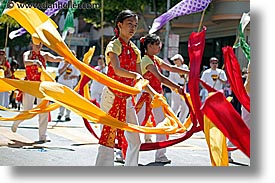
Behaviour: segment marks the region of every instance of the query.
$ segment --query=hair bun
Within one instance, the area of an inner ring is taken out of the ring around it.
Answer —
[[[140,38],[140,42],[143,44],[144,44],[145,38],[144,36]]]

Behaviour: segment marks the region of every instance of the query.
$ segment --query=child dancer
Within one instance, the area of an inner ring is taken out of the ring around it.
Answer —
[[[118,81],[133,87],[137,80],[141,79],[140,70],[140,66],[141,58],[139,49],[130,40],[136,32],[138,23],[138,15],[129,10],[124,10],[117,16],[115,26],[115,36],[109,43],[106,48],[105,54],[106,62],[108,69],[107,76],[108,76]],[[123,131],[124,130],[117,129],[104,125],[101,134],[96,162],[95,166],[114,166],[114,150],[115,140],[118,139],[118,144],[124,151],[126,146],[127,148],[125,162],[125,166],[138,166],[138,161],[140,145],[141,143],[139,133]],[[126,121],[134,124],[138,124],[136,112],[133,103],[132,96],[112,89],[107,87],[104,87],[101,100],[100,108],[112,116],[119,119],[121,121]],[[126,138],[127,142],[124,139]]]
[[[171,72],[176,72],[180,74],[188,74],[190,70],[180,68],[166,63],[156,55],[160,52],[161,44],[160,37],[154,34],[149,34],[140,39],[141,43],[141,57],[142,55],[141,69],[143,77],[148,80],[151,87],[158,93],[163,94],[162,85],[163,84],[169,87],[173,90],[177,89],[180,94],[183,94],[185,88],[170,80],[161,73],[161,68]],[[155,156],[155,162],[170,163],[172,161],[168,159],[165,154],[166,152],[166,148],[162,148],[157,150]],[[154,119],[157,124],[163,121],[165,117],[161,107],[152,109]],[[140,122],[144,121],[141,118],[143,117],[148,120],[148,116],[144,115],[144,110],[142,110],[138,113],[139,121]],[[162,135],[156,134],[156,141],[166,141],[166,135]],[[145,96],[149,96],[147,92],[143,92],[141,98]],[[147,109],[148,111],[148,106]]]

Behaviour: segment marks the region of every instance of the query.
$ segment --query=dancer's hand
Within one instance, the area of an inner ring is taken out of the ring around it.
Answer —
[[[35,60],[32,62],[40,68],[43,66],[41,62],[39,60]]]
[[[182,86],[181,85],[178,89],[178,93],[181,95],[185,94],[184,93],[184,87]]]
[[[136,80],[143,80],[142,74],[141,76],[139,73],[135,73],[136,74],[135,79]]]

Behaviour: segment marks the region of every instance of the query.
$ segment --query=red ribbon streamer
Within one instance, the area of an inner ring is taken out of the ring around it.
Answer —
[[[249,157],[250,157],[250,131],[248,127],[239,114],[234,108],[231,103],[228,102],[222,92],[217,92],[207,98],[202,108],[203,113],[209,118],[234,145]]]
[[[235,55],[232,47],[228,46],[222,48],[224,58],[225,68],[228,79],[229,82],[232,89],[237,98],[244,107],[246,110],[250,112],[250,98],[247,93],[244,86],[241,74],[240,65]]]
[[[200,110],[200,106],[202,105],[199,94],[199,89],[200,67],[204,50],[205,45],[205,41],[206,27],[203,27],[203,29],[200,33],[192,32],[191,34],[188,41],[188,50],[190,61],[190,69],[188,86],[189,86],[190,95],[193,106],[194,106],[195,116],[200,124],[201,128],[203,129],[204,124],[203,123],[203,115],[201,111]]]

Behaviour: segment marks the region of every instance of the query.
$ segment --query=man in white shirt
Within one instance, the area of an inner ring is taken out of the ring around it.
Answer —
[[[181,97],[179,94],[173,91],[172,90],[171,99],[171,107],[173,111],[176,115],[179,113],[179,119],[183,124],[189,112],[189,109],[186,103]],[[187,87],[188,78],[188,75],[186,74],[181,75],[177,73],[173,72],[170,72],[169,79],[178,84],[185,87],[185,91]],[[187,70],[189,69],[187,65],[185,63],[184,65],[184,60],[182,56],[179,54],[175,54],[171,59],[177,67],[179,67]]]
[[[202,73],[202,75],[201,79],[207,83],[209,85],[217,90],[223,90],[225,83],[226,85],[227,78],[225,72],[221,69],[218,68],[218,66],[219,60],[215,57],[211,57],[210,60],[210,68],[206,70]],[[229,150],[228,154],[228,158],[229,162],[233,162],[233,160],[231,157],[231,153]],[[227,146],[231,146],[232,145],[230,141],[227,138]],[[208,97],[208,94],[207,95]]]
[[[224,84],[226,84],[227,78],[225,72],[221,69],[218,68],[218,66],[219,60],[215,57],[211,57],[210,60],[210,68],[206,70],[202,73],[202,75],[201,79],[204,81],[209,85],[217,90],[222,90],[224,88]]]
[[[57,82],[66,86],[72,89],[74,88],[76,78],[77,79],[79,79],[80,72],[71,64],[65,61],[61,62],[60,62],[58,66],[58,71],[59,75],[58,80]],[[65,107],[61,106],[59,109],[57,120],[60,121],[65,111]],[[66,121],[70,121],[70,115],[71,111],[68,109],[66,109],[65,120]],[[73,49],[72,52],[75,56],[76,54],[74,50]]]

